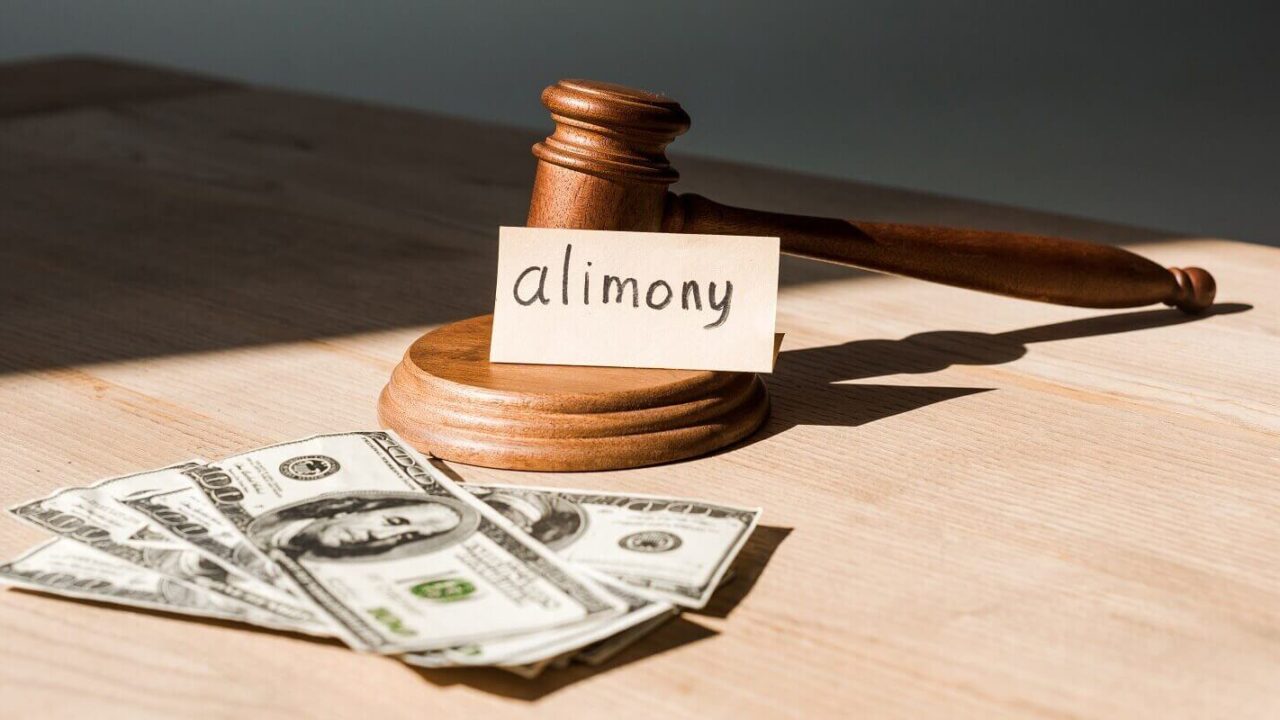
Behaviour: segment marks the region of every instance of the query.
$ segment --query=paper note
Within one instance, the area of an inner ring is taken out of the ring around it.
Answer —
[[[774,338],[780,243],[779,238],[507,227],[501,228],[491,358],[491,362],[771,372],[775,355]]]

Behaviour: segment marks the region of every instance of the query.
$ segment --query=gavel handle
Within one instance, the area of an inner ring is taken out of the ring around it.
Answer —
[[[782,252],[857,267],[1018,298],[1083,307],[1114,308],[1163,303],[1192,314],[1211,306],[1215,293],[1215,281],[1207,271],[1194,267],[1168,269],[1123,249],[1078,241],[1015,233],[831,219],[759,211],[722,205],[699,195],[667,193],[662,230],[669,232],[780,236]]]

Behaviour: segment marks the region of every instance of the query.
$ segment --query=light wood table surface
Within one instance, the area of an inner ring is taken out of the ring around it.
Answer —
[[[1025,230],[1122,244],[1170,265],[1203,265],[1219,279],[1221,309],[1194,320],[1168,309],[1110,312],[1039,305],[786,259],[778,325],[788,336],[771,386],[773,418],[749,443],[705,459],[634,471],[559,476],[456,468],[464,478],[675,494],[765,507],[764,525],[740,561],[739,577],[704,614],[685,614],[601,670],[577,667],[528,682],[493,669],[425,672],[334,644],[14,591],[0,592],[0,718],[489,718],[1003,717],[1054,718],[1280,717],[1280,250],[1214,239],[1193,238],[706,160],[678,157],[682,188],[736,204],[815,214]],[[61,486],[318,433],[375,427],[375,397],[408,343],[432,326],[490,310],[498,225],[524,223],[537,133],[85,59],[0,66],[0,501],[7,506]],[[40,531],[0,518],[0,554],[10,557],[42,539]]]

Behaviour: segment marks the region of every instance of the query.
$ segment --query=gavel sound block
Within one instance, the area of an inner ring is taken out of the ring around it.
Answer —
[[[1033,235],[795,216],[724,206],[697,195],[675,195],[666,188],[679,178],[665,156],[665,147],[691,125],[679,104],[663,96],[605,83],[564,79],[544,91],[541,98],[557,125],[553,134],[532,148],[538,162],[527,225],[538,227],[778,236],[783,252],[1007,296],[1082,307],[1115,308],[1164,303],[1193,314],[1211,306],[1216,288],[1211,274],[1199,268],[1166,268],[1119,248]],[[738,441],[758,429],[768,414],[768,396],[760,379],[752,373],[707,372],[501,364],[488,363],[491,316],[482,316],[444,326],[417,339],[394,372],[379,401],[379,419],[424,452],[468,464],[527,470],[596,470],[642,466],[696,456]]]

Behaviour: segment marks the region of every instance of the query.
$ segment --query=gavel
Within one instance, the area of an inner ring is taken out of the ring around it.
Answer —
[[[543,227],[779,237],[784,253],[1012,297],[1080,307],[1117,308],[1163,303],[1193,314],[1211,306],[1217,289],[1213,277],[1200,267],[1168,268],[1120,248],[1072,240],[1017,233],[800,216],[723,205],[696,194],[675,194],[667,188],[680,177],[664,155],[667,145],[690,128],[690,118],[678,103],[661,95],[608,83],[566,78],[545,89],[541,96],[556,125],[554,132],[532,149],[538,161],[527,225]]]

